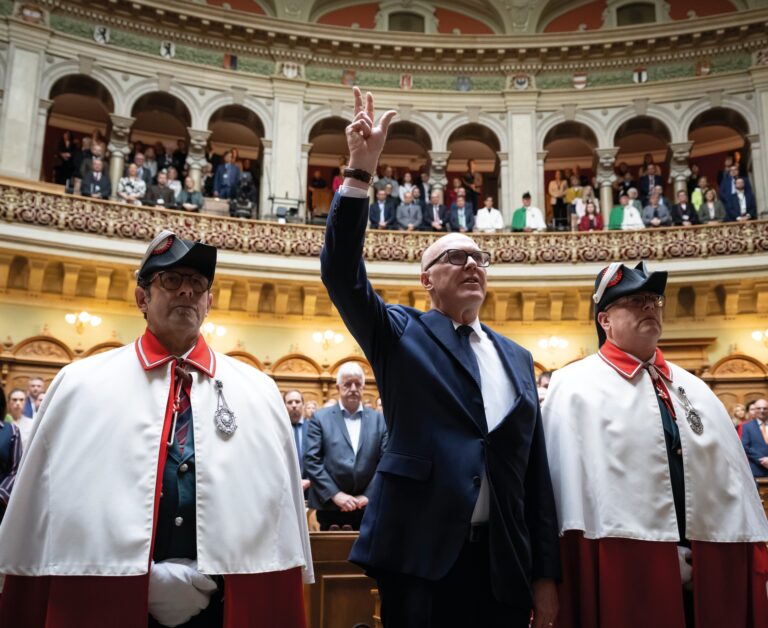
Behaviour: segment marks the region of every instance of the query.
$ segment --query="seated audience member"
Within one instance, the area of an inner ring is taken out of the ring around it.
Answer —
[[[461,186],[456,192],[456,198],[464,198],[466,208],[474,214],[476,209],[475,207],[469,199],[467,195],[467,191]],[[456,204],[455,202],[450,206],[452,207]]]
[[[306,435],[308,422],[305,418],[304,413],[304,399],[303,394],[298,390],[294,389],[288,391],[283,394],[283,398],[292,428],[296,450],[300,468],[302,481],[302,488],[305,492],[310,485],[310,481],[307,477],[304,462],[304,452],[306,448]]]
[[[399,184],[398,194],[401,203],[405,201],[405,194],[412,191],[415,186],[413,182],[412,174],[407,170],[403,175],[402,183]]]
[[[695,225],[700,223],[697,212],[693,206],[689,201],[687,191],[681,189],[677,194],[677,203],[673,205],[670,212],[673,224],[676,226],[688,226]]]
[[[647,206],[643,208],[642,218],[646,227],[660,227],[671,226],[672,222],[671,216],[667,208],[659,204],[659,198],[656,193],[652,193]]]
[[[647,205],[652,194],[657,185],[664,185],[661,176],[657,172],[657,166],[653,163],[649,163],[646,167],[645,173],[640,177],[639,188],[641,202]]]
[[[173,152],[171,160],[172,166],[180,173],[184,172],[187,162],[187,158],[188,154],[187,147],[185,140],[179,139],[177,142],[177,149]]]
[[[397,181],[393,176],[393,171],[392,167],[387,165],[383,167],[384,174],[374,184],[374,188],[377,190],[385,188],[387,184],[391,184],[391,190],[389,194],[399,202],[400,198],[399,193],[399,185]]]
[[[158,163],[156,157],[156,149],[152,146],[147,146],[144,153],[145,159],[145,165],[149,170],[151,175],[150,182],[148,185],[148,189],[152,183],[156,181],[156,177],[158,170]]]
[[[233,161],[233,152],[230,150],[224,152],[224,162],[218,168],[215,175],[213,189],[215,198],[228,199],[236,198],[237,193],[240,183],[241,173],[240,169]]]
[[[80,188],[80,193],[82,196],[100,199],[109,199],[112,191],[111,182],[107,173],[103,171],[104,164],[101,159],[93,158],[91,168],[87,173],[83,179]]]
[[[474,212],[468,207],[464,195],[458,195],[456,202],[450,209],[450,227],[452,231],[456,231],[462,233],[468,233],[473,231],[475,223],[475,219]]]
[[[479,209],[475,217],[475,232],[492,233],[502,231],[504,227],[503,218],[500,211],[493,207],[493,197],[489,196],[485,198],[483,207]]]
[[[577,229],[582,217],[586,214],[586,204],[592,202],[595,206],[597,214],[600,212],[600,205],[598,200],[595,195],[594,190],[591,186],[587,185],[582,188],[582,192],[581,196],[576,198],[573,204],[573,211],[571,214],[571,220],[572,230],[577,230]]]
[[[368,501],[370,485],[375,475],[377,466],[387,446],[388,435],[383,416],[374,410],[363,408],[362,395],[365,383],[365,376],[358,362],[346,362],[338,370],[336,385],[340,397],[338,403],[330,399],[326,408],[316,411],[307,428],[304,455],[304,468],[311,483],[308,492],[309,507],[317,509],[317,518],[322,530],[345,528],[358,530]]]
[[[37,399],[40,395],[44,394],[45,386],[43,378],[37,376],[33,376],[28,379],[25,403],[23,413],[24,417],[33,418],[35,410],[34,406]],[[2,420],[3,414],[0,414],[0,420]]]
[[[167,173],[164,171],[159,171],[157,177],[157,183],[151,186],[147,192],[143,200],[143,204],[149,206],[158,206],[172,209],[176,207],[176,199],[174,193],[167,185]]]
[[[137,164],[133,163],[128,165],[127,170],[127,175],[121,178],[118,184],[117,195],[123,202],[136,205],[141,205],[146,193],[147,188],[145,182],[138,175],[138,169]],[[148,175],[148,169],[144,170]]]
[[[257,191],[254,179],[250,172],[243,172],[240,181],[235,198],[230,199],[229,208],[230,216],[241,218],[252,218],[256,216],[257,208]],[[278,218],[278,222],[285,222],[286,218]]]
[[[80,171],[80,177],[83,181],[89,173],[92,172],[94,163],[97,161],[102,161],[102,170],[106,176],[108,175],[107,162],[105,158],[105,149],[103,144],[97,143],[92,143],[89,157],[87,156],[83,159]]]
[[[179,171],[175,167],[171,166],[167,169],[167,184],[169,188],[173,191],[177,199],[182,190],[182,182],[178,179],[178,175]]]
[[[419,180],[416,185],[420,190],[422,199],[426,200],[430,198],[432,189],[429,180],[429,173],[424,171],[420,172]]]
[[[26,400],[26,394],[21,388],[15,388],[10,391],[8,398],[8,416],[10,420],[18,429],[21,439],[22,446],[26,445],[34,423],[32,416],[24,416],[24,408]]]
[[[751,403],[750,413],[754,418],[743,424],[741,438],[754,478],[768,477],[768,399],[758,399]]]
[[[192,212],[199,212],[203,207],[203,203],[204,203],[202,194],[194,188],[194,182],[191,176],[187,176],[184,181],[184,188],[177,197],[177,202],[180,209]]]
[[[653,193],[658,195],[659,201],[659,205],[664,207],[671,212],[671,208],[672,204],[669,201],[664,195],[663,188],[661,185],[656,185],[654,188]]]
[[[145,155],[138,151],[135,155],[133,163],[136,165],[137,169],[136,175],[145,183],[145,189],[148,189],[152,184],[154,175],[149,167],[145,163]]]
[[[700,176],[697,181],[697,185],[691,193],[691,202],[698,211],[704,201],[704,194],[709,187],[707,176]]]
[[[527,192],[522,195],[522,203],[524,204],[513,213],[511,227],[511,231],[521,232],[542,231],[546,230],[546,224],[542,213],[539,208],[531,206],[531,194]]]
[[[206,163],[202,166],[201,173],[201,191],[204,197],[213,197],[214,193],[213,188],[214,183],[213,168],[212,164]]]
[[[746,179],[738,176],[735,180],[735,193],[728,198],[725,205],[726,213],[726,222],[735,221],[744,221],[757,219],[757,212],[755,200],[751,190],[746,187]],[[738,167],[733,165],[732,170]]]
[[[627,191],[628,197],[628,205],[632,206],[640,212],[642,211],[643,207],[640,201],[639,197],[639,193],[636,187],[632,187]]]
[[[708,188],[704,191],[702,203],[698,210],[699,220],[701,224],[716,224],[722,222],[726,219],[726,212],[723,204],[717,196],[714,188]]]
[[[611,210],[609,217],[608,230],[620,230],[622,227],[625,209],[628,203],[628,195],[624,192],[620,192],[618,200],[618,204],[614,206]]]
[[[396,207],[393,199],[389,196],[386,188],[381,188],[376,191],[376,198],[369,208],[369,219],[370,227],[376,229],[396,229]]]
[[[430,203],[424,208],[423,217],[422,229],[426,231],[443,232],[447,231],[450,221],[450,216],[448,208],[444,205],[440,203],[440,195],[439,191],[432,191],[430,198]]]
[[[578,231],[600,231],[604,229],[604,225],[602,217],[597,211],[596,205],[594,201],[591,200],[586,203],[585,213],[581,218],[578,225]]]
[[[751,183],[747,176],[740,174],[739,165],[734,163],[729,168],[727,173],[722,179],[719,191],[721,199],[725,205],[727,211],[730,197],[738,192],[736,184],[739,178],[743,178],[743,189],[751,195],[753,194]]]
[[[645,228],[641,213],[630,201],[624,208],[621,226],[621,230],[633,230]]]
[[[4,389],[0,385],[0,523],[2,522],[9,500],[23,452],[19,430],[15,423],[8,419],[6,399]]]
[[[399,228],[408,231],[412,231],[416,230],[420,227],[423,220],[423,215],[421,205],[414,202],[412,193],[410,191],[405,193],[403,202],[398,207],[396,211],[396,220]]]

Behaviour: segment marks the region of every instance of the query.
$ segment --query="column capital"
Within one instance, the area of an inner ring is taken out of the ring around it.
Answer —
[[[307,143],[301,144],[301,150],[303,154],[308,154],[311,150],[313,146],[313,143],[309,142],[311,143]]]
[[[541,150],[543,151],[537,151],[536,154],[537,162],[541,162],[543,164],[544,160],[545,161],[549,151],[545,150]]]
[[[749,142],[753,149],[758,147],[760,143],[760,134],[754,133],[752,134],[748,134],[743,137]]]
[[[510,158],[508,152],[498,151],[497,150],[497,155],[500,161],[506,161]]]
[[[689,166],[689,160],[691,149],[694,143],[691,141],[685,141],[687,142],[669,143],[669,147],[671,152],[670,167],[670,180],[686,180],[690,177],[691,173]]]
[[[128,145],[131,129],[136,118],[123,116],[115,114],[110,114],[111,130],[108,145],[108,149],[111,153],[120,152],[125,155],[128,151]]]
[[[614,170],[615,158],[619,151],[618,147],[595,148],[596,163],[596,178],[598,183],[601,187],[606,186],[610,186],[617,178]]]
[[[52,100],[41,98],[39,101],[39,109],[41,113],[47,113],[54,103],[54,101]]]
[[[269,139],[264,138],[260,138],[261,145],[265,152],[266,151],[271,151],[273,143],[273,141]]]

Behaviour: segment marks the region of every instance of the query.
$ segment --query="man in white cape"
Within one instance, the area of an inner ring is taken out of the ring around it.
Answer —
[[[216,248],[164,231],[152,241],[137,273],[136,302],[147,321],[147,331],[132,344],[67,365],[53,381],[42,404],[0,532],[0,573],[8,574],[0,603],[0,628],[128,628],[162,626],[245,628],[304,627],[302,583],[313,579],[300,473],[288,416],[275,383],[258,370],[209,348],[199,330],[211,306],[211,287],[215,272]]]
[[[637,628],[660,627],[735,628],[768,626],[767,559],[768,524],[738,438],[724,407],[703,381],[666,360],[657,345],[661,330],[667,272],[648,273],[643,262],[633,269],[616,262],[597,275],[594,298],[600,352],[554,372],[542,410],[560,531],[563,580],[560,589],[559,628]]]

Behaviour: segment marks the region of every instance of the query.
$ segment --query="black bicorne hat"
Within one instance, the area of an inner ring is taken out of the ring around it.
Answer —
[[[603,311],[612,303],[622,297],[639,292],[650,292],[660,295],[664,294],[668,275],[666,271],[649,272],[644,261],[633,268],[628,267],[623,264],[616,262],[605,268],[597,275],[595,282],[595,292],[593,296],[595,323],[599,340],[599,346],[603,345],[606,340],[605,332],[597,321],[598,314]]]
[[[149,279],[154,273],[176,267],[183,266],[196,270],[208,279],[211,284],[214,278],[217,255],[217,249],[210,245],[180,238],[170,230],[163,230],[150,243],[140,265],[137,275],[139,281]]]

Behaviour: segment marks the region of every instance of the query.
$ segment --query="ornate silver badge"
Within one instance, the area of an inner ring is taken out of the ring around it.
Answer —
[[[214,421],[216,429],[224,435],[228,437],[235,433],[237,426],[235,414],[229,408],[223,395],[223,384],[221,380],[216,379],[215,384],[217,395],[217,408],[214,415]]]
[[[686,419],[694,433],[698,435],[702,434],[704,430],[703,424],[700,416],[694,408],[689,400],[683,387],[679,385],[678,390],[686,411]]]

